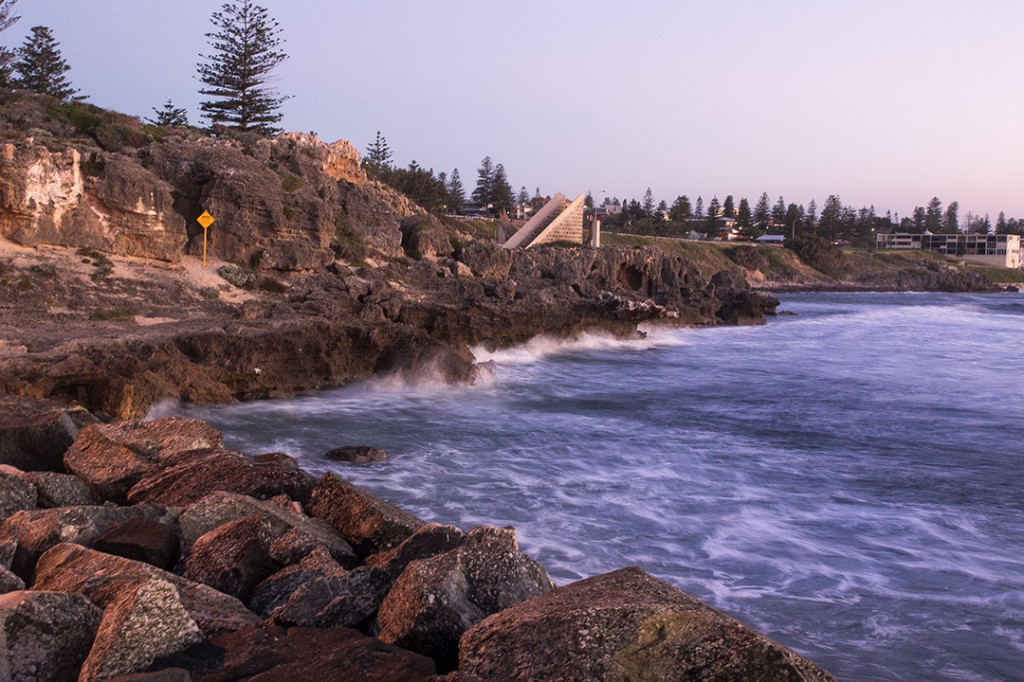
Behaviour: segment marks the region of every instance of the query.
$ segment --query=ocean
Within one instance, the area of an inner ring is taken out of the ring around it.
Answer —
[[[415,382],[383,378],[307,397],[216,407],[164,407],[160,410],[203,418],[222,430],[230,447],[251,453],[284,450],[314,472],[332,471],[429,520],[469,527],[482,524],[515,525],[522,548],[540,561],[560,584],[635,564],[802,653],[844,680],[1017,680],[1024,674],[1024,301],[1024,294],[784,294],[779,316],[762,326],[689,329],[649,328],[643,341],[623,341],[593,334],[568,342],[540,338],[518,349],[475,352],[486,370],[475,386],[445,386],[427,375]],[[392,461],[372,466],[325,461],[322,453],[345,444],[385,447]]]

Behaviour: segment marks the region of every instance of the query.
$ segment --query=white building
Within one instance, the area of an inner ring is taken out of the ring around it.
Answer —
[[[876,240],[878,249],[916,249],[934,251],[968,261],[999,267],[1020,269],[1022,264],[1020,235],[970,234],[934,234],[927,232],[921,234],[899,233],[878,234]]]

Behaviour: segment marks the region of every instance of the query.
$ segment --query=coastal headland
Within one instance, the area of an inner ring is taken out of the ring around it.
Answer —
[[[31,121],[24,134],[0,144],[0,477],[3,505],[0,533],[0,626],[6,631],[11,679],[113,679],[129,674],[170,670],[153,679],[283,679],[314,670],[365,679],[424,679],[439,672],[447,679],[677,679],[683,670],[706,679],[830,679],[829,673],[638,569],[626,569],[555,589],[543,568],[519,551],[511,528],[462,529],[425,522],[330,474],[316,480],[285,454],[244,454],[226,450],[216,430],[189,419],[139,421],[160,398],[219,403],[291,395],[389,373],[474,381],[472,346],[508,347],[542,334],[564,337],[595,328],[629,337],[643,321],[682,325],[755,324],[776,311],[777,299],[750,286],[826,286],[847,279],[860,288],[983,290],[995,288],[985,277],[926,259],[887,269],[875,281],[851,271],[826,273],[794,256],[747,247],[712,254],[626,243],[599,248],[555,246],[509,251],[496,246],[485,222],[436,217],[364,174],[351,144],[323,142],[310,135],[216,139],[194,132],[143,128],[108,112],[90,120],[39,98],[18,96],[5,103],[5,115]],[[207,230],[195,221],[205,211],[215,218]],[[46,633],[36,643],[18,639],[28,631]]]

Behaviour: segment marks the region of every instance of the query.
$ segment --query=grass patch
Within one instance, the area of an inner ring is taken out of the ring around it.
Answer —
[[[77,254],[82,257],[82,262],[86,263],[90,262],[96,270],[90,275],[90,279],[95,282],[101,282],[113,272],[113,263],[106,255],[93,249],[83,248],[78,249]]]

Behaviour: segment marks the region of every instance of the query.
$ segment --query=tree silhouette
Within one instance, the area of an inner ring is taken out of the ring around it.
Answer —
[[[78,91],[72,87],[65,75],[71,68],[63,58],[59,49],[59,44],[54,38],[49,28],[44,26],[36,26],[31,29],[31,33],[17,53],[18,60],[14,64],[14,69],[20,74],[15,84],[21,88],[37,93],[49,95],[61,100],[71,99]]]
[[[268,85],[273,69],[288,58],[279,48],[282,43],[278,22],[270,17],[267,10],[247,0],[238,2],[225,4],[210,18],[217,30],[206,35],[213,50],[211,55],[199,55],[207,61],[197,65],[198,76],[206,87],[200,90],[200,94],[216,98],[201,103],[200,108],[211,123],[226,125],[242,131],[254,131],[268,136],[281,131],[275,125],[283,116],[279,111],[281,104],[289,97],[280,96]]]

